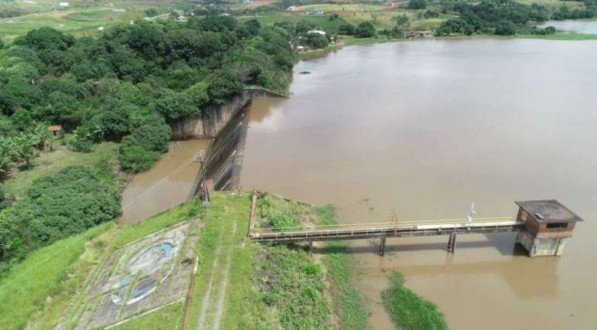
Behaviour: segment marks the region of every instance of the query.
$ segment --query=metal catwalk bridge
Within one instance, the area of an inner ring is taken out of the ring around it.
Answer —
[[[497,218],[478,218],[471,222],[467,222],[463,219],[446,219],[388,223],[376,223],[323,226],[318,226],[306,229],[282,229],[274,230],[265,228],[253,229],[249,231],[248,235],[251,240],[262,242],[274,242],[283,243],[306,242],[311,243],[315,241],[364,239],[379,238],[380,242],[379,253],[383,255],[385,251],[385,241],[387,237],[402,237],[423,236],[450,235],[447,250],[454,253],[456,234],[514,232],[526,229],[524,222],[513,220],[507,217],[499,217]]]
[[[289,228],[290,229],[255,228],[256,196],[254,194],[249,224],[248,237],[254,241],[265,242],[291,243],[296,242],[307,242],[311,244],[315,241],[364,239],[380,238],[380,254],[384,254],[386,237],[403,237],[449,235],[448,251],[453,252],[457,234],[482,233],[515,232],[526,230],[525,223],[508,217],[475,218],[472,222],[463,218],[459,219],[447,219],[412,221],[405,222],[373,223],[317,226],[303,229]]]
[[[275,231],[266,228],[254,229],[249,233],[249,237],[256,241],[291,242],[354,239],[362,239],[384,237],[400,237],[446,235],[456,232],[457,234],[466,233],[489,233],[518,231],[524,229],[524,222],[517,221],[507,217],[500,217],[496,218],[478,218],[471,222],[467,222],[463,219],[449,219],[414,221],[407,222],[354,224],[325,226],[318,226],[306,229],[281,229]]]

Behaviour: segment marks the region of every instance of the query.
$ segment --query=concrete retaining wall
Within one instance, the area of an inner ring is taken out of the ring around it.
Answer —
[[[219,106],[210,106],[205,109],[203,117],[192,118],[186,119],[172,125],[172,140],[182,140],[202,138],[214,138],[224,128],[229,121],[255,97],[265,96],[278,97],[284,97],[282,95],[266,89],[258,87],[249,87],[244,90],[242,94],[233,98],[226,104]]]

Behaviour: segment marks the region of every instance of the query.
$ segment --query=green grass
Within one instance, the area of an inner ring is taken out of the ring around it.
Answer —
[[[33,181],[41,177],[53,174],[70,166],[81,165],[85,165],[90,166],[98,170],[104,175],[112,175],[112,171],[118,167],[118,145],[115,143],[106,142],[94,146],[92,152],[86,153],[80,153],[72,151],[63,146],[57,146],[54,151],[43,153],[33,161],[31,168],[24,170],[15,172],[9,179],[4,182],[6,190],[12,195],[20,199],[31,185]]]
[[[365,305],[364,299],[360,293],[355,287],[354,272],[356,268],[355,262],[348,252],[348,247],[347,243],[338,241],[332,241],[325,244],[327,252],[324,258],[324,263],[327,268],[331,285],[332,297],[336,314],[338,315],[341,329],[367,329],[367,311]],[[327,206],[316,209],[320,220],[323,225],[331,225],[336,223],[334,216],[334,210],[332,206]]]
[[[185,203],[133,225],[125,226],[118,234],[111,246],[111,250],[117,250],[125,245],[158,231],[172,226],[181,222],[189,220],[199,215],[202,209],[201,201],[196,199],[190,202]]]
[[[30,30],[43,26],[47,26],[76,35],[97,36],[101,33],[97,29],[101,27],[107,27],[119,23],[127,23],[131,20],[143,19],[143,11],[149,8],[158,8],[160,12],[165,12],[174,7],[178,3],[184,3],[184,1],[144,2],[142,1],[120,2],[115,3],[99,0],[92,3],[86,2],[70,1],[71,7],[67,10],[54,12],[53,8],[58,2],[47,3],[46,5],[41,4],[32,9],[34,13],[16,17],[0,19],[0,39],[10,41],[18,36],[26,33]],[[127,9],[123,13],[112,9]]]
[[[85,243],[85,248],[77,260],[68,267],[69,276],[62,281],[53,291],[55,293],[45,300],[43,306],[40,307],[38,311],[29,318],[27,325],[27,329],[50,329],[54,328],[61,322],[64,315],[64,311],[77,302],[77,300],[72,298],[80,295],[90,277],[89,275],[93,272],[102,256],[106,255],[109,243],[114,237],[117,232],[117,225],[108,225],[108,229]]]
[[[270,245],[261,247],[255,259],[256,270],[255,279],[260,290],[260,304],[266,305],[275,316],[276,321],[285,329],[321,329],[330,328],[331,307],[325,282],[324,268],[314,260],[313,256],[299,247],[289,248],[283,245]]]
[[[550,40],[573,41],[597,40],[597,34],[593,34],[571,33],[557,33],[553,34],[547,35],[523,34],[515,35],[516,38],[527,39],[539,39]]]
[[[389,277],[390,283],[390,287],[382,292],[382,298],[385,309],[390,315],[394,323],[396,329],[425,329],[436,330],[447,329],[447,324],[442,314],[434,304],[419,296],[409,289],[404,286],[404,280],[402,275],[396,272],[392,272]]]
[[[250,197],[246,194],[240,195],[219,193],[213,195],[212,201],[203,215],[204,222],[200,232],[196,250],[199,260],[199,265],[191,310],[191,328],[196,328],[201,319],[200,314],[204,313],[204,327],[211,328],[216,321],[218,303],[220,296],[225,294],[221,291],[228,264],[228,284],[225,296],[225,308],[222,315],[221,324],[223,329],[232,329],[255,328],[255,324],[263,323],[265,317],[263,308],[258,304],[252,282],[252,260],[254,252],[254,246],[249,242],[245,242],[250,204]],[[207,310],[201,311],[207,296]]]
[[[182,318],[184,310],[184,302],[178,302],[166,306],[158,310],[121,324],[113,328],[117,330],[137,330],[141,329],[164,330],[180,329],[182,322]]]
[[[94,228],[84,233],[62,240],[58,241],[51,245],[44,247],[29,255],[24,261],[12,268],[10,272],[0,283],[0,323],[3,329],[20,329],[24,328],[30,316],[41,308],[46,298],[56,293],[62,281],[68,277],[70,272],[70,267],[81,255],[85,249],[87,241],[107,230],[112,224],[108,223]]]

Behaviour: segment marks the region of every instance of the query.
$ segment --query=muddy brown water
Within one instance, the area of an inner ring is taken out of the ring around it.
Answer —
[[[241,181],[244,190],[256,188],[311,203],[336,205],[342,223],[389,222],[394,214],[400,220],[464,217],[471,203],[476,202],[477,216],[515,216],[517,209],[514,200],[556,198],[587,220],[577,226],[575,237],[569,241],[563,257],[529,258],[514,246],[514,234],[460,235],[455,255],[445,253],[447,237],[388,239],[388,254],[383,258],[375,255],[377,241],[355,241],[352,251],[358,261],[359,285],[368,302],[371,328],[381,329],[393,327],[381,304],[380,292],[387,287],[387,273],[395,269],[405,274],[407,286],[439,306],[452,329],[593,329],[597,302],[597,248],[595,244],[597,233],[597,65],[597,41],[580,42],[529,40],[410,41],[406,42],[345,48],[319,59],[297,64],[290,99],[257,98],[251,108]]]
[[[191,191],[200,166],[194,157],[202,150],[206,150],[210,142],[209,140],[193,140],[189,141],[178,141],[170,143],[168,152],[164,154],[153,168],[134,177],[123,193],[122,200],[123,215],[120,220],[121,223],[132,224],[164,211],[187,200]]]

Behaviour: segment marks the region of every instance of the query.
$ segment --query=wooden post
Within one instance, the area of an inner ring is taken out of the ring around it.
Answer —
[[[309,249],[309,253],[312,253],[313,247],[313,241],[311,240],[309,240],[308,245]]]
[[[382,256],[384,256],[385,252],[386,238],[385,236],[383,237],[381,237],[380,242],[379,250],[379,254]]]
[[[256,213],[257,201],[259,193],[256,189],[255,191],[253,191],[251,208],[249,217],[248,228],[247,237],[251,237],[252,234],[254,229],[254,224],[256,219]]]
[[[192,306],[194,289],[195,287],[195,281],[198,268],[198,258],[196,255],[194,262],[194,267],[191,273],[191,277],[189,286],[185,303],[185,308],[183,317],[182,328],[183,330],[187,330],[189,321],[191,306]]]
[[[447,249],[448,252],[454,253],[457,233],[455,231],[451,233],[450,234]]]

